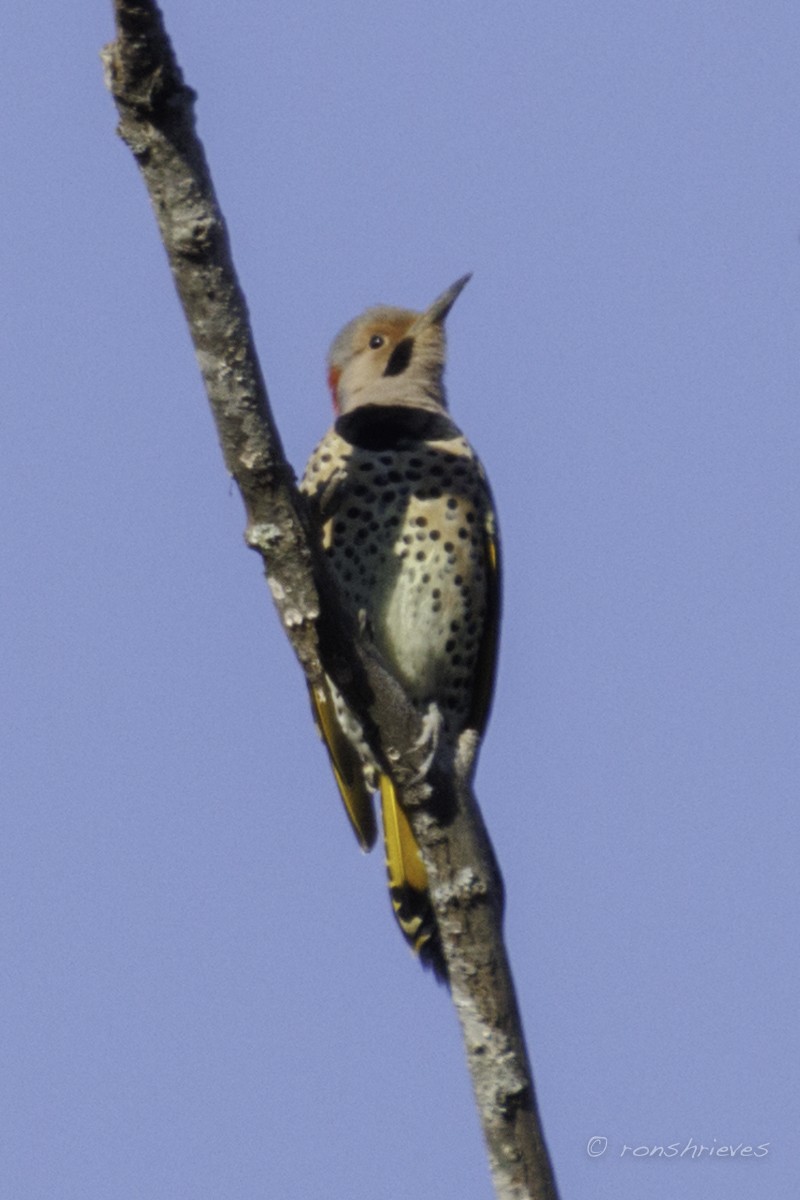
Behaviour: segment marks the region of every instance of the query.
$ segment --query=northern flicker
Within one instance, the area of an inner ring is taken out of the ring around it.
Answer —
[[[309,502],[312,520],[347,603],[426,723],[454,754],[458,736],[467,728],[483,734],[492,696],[499,617],[499,543],[491,496],[481,463],[449,414],[443,382],[445,359],[444,321],[470,275],[460,279],[422,312],[383,306],[370,308],[344,327],[332,343],[327,364],[336,422],[311,455],[301,487]],[[380,792],[389,887],[395,916],[407,941],[442,980],[447,975],[427,887],[427,875],[408,821],[397,799],[392,781],[373,761],[359,724],[330,680],[312,691],[312,704],[350,820],[362,848],[369,851],[378,836],[372,794]]]

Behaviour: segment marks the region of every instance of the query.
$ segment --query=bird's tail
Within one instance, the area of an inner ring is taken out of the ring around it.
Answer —
[[[380,789],[389,889],[394,914],[404,936],[426,967],[430,967],[440,982],[447,982],[447,971],[435,916],[430,902],[427,873],[409,822],[398,801],[393,783],[388,776],[381,774]]]

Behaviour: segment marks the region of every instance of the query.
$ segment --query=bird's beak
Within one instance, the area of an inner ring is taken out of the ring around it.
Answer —
[[[472,272],[461,277],[444,292],[423,312],[417,317],[408,333],[414,335],[424,328],[443,323],[460,293],[472,277]]]

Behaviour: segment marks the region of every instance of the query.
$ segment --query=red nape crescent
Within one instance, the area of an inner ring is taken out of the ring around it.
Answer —
[[[331,394],[331,398],[334,411],[338,416],[340,410],[337,391],[342,368],[332,365],[329,368],[327,378],[328,386]]]

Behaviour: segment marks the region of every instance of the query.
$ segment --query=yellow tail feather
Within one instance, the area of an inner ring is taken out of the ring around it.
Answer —
[[[408,819],[398,803],[393,783],[387,775],[381,775],[380,788],[388,874],[390,888],[409,887],[416,891],[427,893],[427,873],[421,859]]]
[[[430,902],[428,891],[428,876],[409,822],[398,801],[393,783],[387,775],[380,775],[380,788],[389,889],[394,914],[403,934],[425,965],[431,966],[438,979],[446,981],[447,975],[434,914]]]

